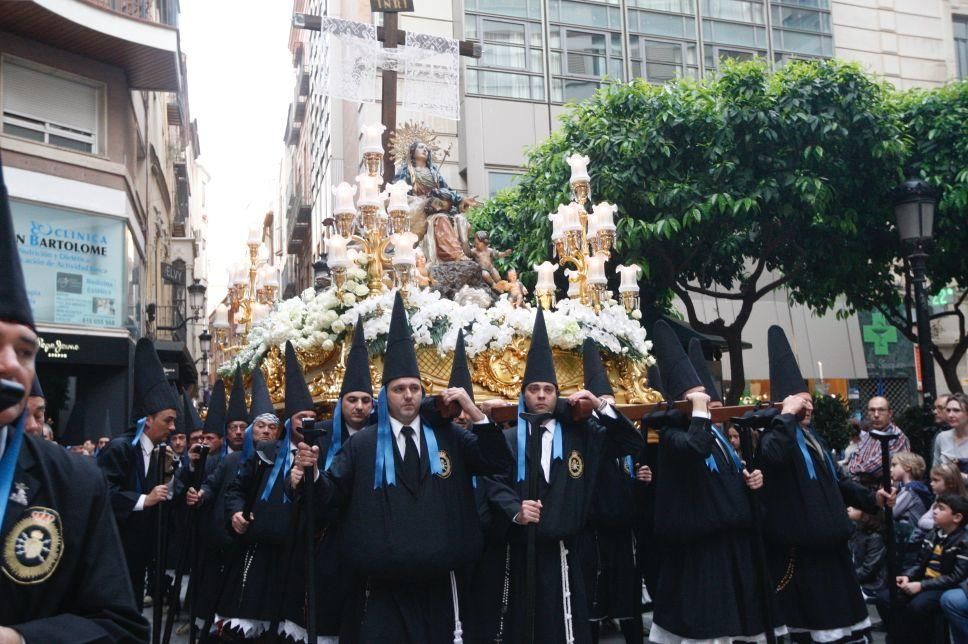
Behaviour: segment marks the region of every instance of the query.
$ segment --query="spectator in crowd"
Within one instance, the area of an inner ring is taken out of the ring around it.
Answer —
[[[951,394],[949,393],[940,393],[934,402],[933,411],[935,425],[939,432],[949,428],[946,415],[946,406]]]
[[[945,408],[945,417],[947,425],[951,429],[946,429],[937,434],[934,442],[933,455],[933,464],[939,464],[945,462],[955,462],[963,474],[968,472],[968,395],[957,393],[948,396]]]
[[[912,452],[901,452],[892,457],[891,476],[898,493],[897,501],[893,511],[893,519],[895,523],[895,536],[902,560],[907,564],[913,564],[920,550],[921,541],[924,533],[918,530],[918,522],[931,506],[933,495],[928,486],[922,481],[926,467],[924,460],[920,455]]]
[[[862,428],[860,441],[856,450],[847,461],[846,469],[849,476],[860,484],[873,488],[878,485],[882,466],[881,443],[869,433],[875,430],[892,434],[896,434],[897,438],[890,442],[890,453],[893,455],[900,452],[911,451],[910,443],[907,437],[893,422],[893,414],[889,401],[882,396],[875,396],[869,400],[867,408],[869,422],[867,428]]]
[[[930,474],[930,487],[933,494],[937,496],[954,494],[964,497],[968,497],[965,483],[957,466],[952,463],[943,463],[932,467]],[[934,528],[933,515],[933,509],[929,508],[918,521],[917,529],[912,537],[916,539],[922,538],[928,532]]]
[[[883,528],[883,513],[870,514],[856,508],[847,507],[848,516],[855,525],[849,541],[849,545],[857,577],[866,598],[872,600],[885,590],[887,550],[881,532]]]
[[[892,615],[893,627],[889,631],[898,642],[930,641],[931,618],[939,611],[942,595],[951,589],[959,590],[959,586],[968,578],[968,539],[964,527],[968,514],[968,499],[961,495],[944,494],[939,496],[932,508],[935,528],[929,532],[924,540],[918,562],[896,579],[901,604]]]
[[[741,453],[740,434],[735,426],[730,425],[727,430],[727,438],[730,444],[737,453]]]
[[[857,450],[860,442],[861,432],[861,424],[860,419],[852,418],[848,421],[849,425],[850,438],[848,443],[843,452],[842,458],[838,461],[838,465],[843,469],[852,456]]]

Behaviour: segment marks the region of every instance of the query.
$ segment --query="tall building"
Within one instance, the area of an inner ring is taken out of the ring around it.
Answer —
[[[66,443],[102,435],[108,422],[114,434],[126,427],[131,405],[129,367],[135,341],[145,333],[155,339],[171,381],[189,389],[196,384],[199,328],[191,318],[204,309],[205,171],[195,162],[199,151],[197,127],[189,112],[185,60],[179,49],[177,0],[27,0],[0,2],[0,145],[25,276],[41,341],[37,372],[48,396],[48,413],[57,421],[56,434]]]
[[[400,28],[480,42],[483,56],[462,61],[461,120],[456,122],[398,113],[398,125],[412,117],[429,123],[450,153],[441,169],[451,187],[485,198],[512,184],[523,171],[526,149],[542,142],[557,127],[566,103],[588,97],[604,82],[641,78],[659,84],[681,76],[697,78],[715,74],[722,60],[761,57],[777,68],[791,59],[836,57],[856,61],[902,88],[936,86],[968,74],[968,0],[450,0],[415,0],[416,12],[400,13]],[[379,121],[379,105],[362,106],[318,96],[312,84],[322,62],[312,54],[318,33],[293,28],[291,42],[299,87],[305,74],[310,78],[310,97],[298,144],[289,142],[288,167],[309,170],[284,183],[284,201],[300,187],[313,186],[299,208],[279,210],[286,216],[280,231],[298,243],[289,246],[286,293],[294,294],[312,284],[311,263],[320,256],[331,203],[330,187],[359,173],[359,125]],[[849,384],[863,398],[888,381],[902,390],[904,378],[896,370],[880,372],[864,329],[880,323],[869,315],[841,320],[832,315],[820,317],[790,302],[785,291],[778,291],[759,302],[744,335],[754,346],[745,354],[746,372],[754,390],[768,378],[765,341],[767,326],[780,323],[792,337],[807,378],[823,377],[839,382],[835,390],[846,395]],[[370,13],[368,0],[295,0],[294,11],[379,22],[380,15]],[[733,302],[705,298],[696,302],[706,319],[733,319]],[[913,370],[913,349],[902,341],[893,346],[906,370]],[[300,113],[298,93],[289,114]],[[912,398],[910,387],[895,399]],[[937,337],[943,344],[948,336],[940,328]],[[824,338],[823,344],[810,345],[810,338]],[[939,390],[946,388],[938,371]]]

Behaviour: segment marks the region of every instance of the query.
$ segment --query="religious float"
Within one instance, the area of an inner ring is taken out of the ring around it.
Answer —
[[[235,268],[229,289],[229,306],[217,309],[213,329],[229,357],[218,369],[219,375],[230,380],[238,366],[243,374],[262,368],[274,400],[281,403],[284,393],[283,347],[288,339],[295,347],[314,398],[322,404],[337,399],[354,325],[362,323],[370,352],[373,381],[379,383],[395,288],[403,293],[425,388],[430,395],[447,387],[458,330],[463,328],[477,400],[517,399],[537,306],[543,307],[561,391],[571,393],[583,385],[581,346],[587,336],[599,346],[618,403],[657,403],[662,397],[648,386],[647,369],[653,361],[639,309],[639,266],[617,266],[621,278],[617,300],[607,288],[605,267],[615,239],[614,206],[605,202],[591,206],[587,156],[570,155],[572,200],[549,215],[553,229],[550,245],[558,264],[547,261],[534,267],[538,276],[532,298],[512,268],[502,277],[492,260],[504,254],[490,248],[487,231],[472,232],[463,213],[477,202],[451,190],[438,169],[442,153],[433,133],[420,124],[408,123],[393,135],[390,148],[398,170],[392,183],[380,192],[384,125],[362,127],[365,174],[356,177],[356,186],[343,182],[334,188],[335,206],[325,253],[332,284],[271,305],[279,281],[270,279],[257,254],[258,240],[250,240],[250,263]],[[558,300],[553,275],[562,267],[570,283],[566,297]],[[243,331],[237,343],[227,341],[234,326]]]

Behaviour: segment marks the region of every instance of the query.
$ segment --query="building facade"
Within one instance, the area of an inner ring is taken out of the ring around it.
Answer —
[[[400,14],[400,28],[480,42],[484,55],[462,62],[462,120],[455,122],[398,113],[398,125],[411,118],[427,121],[451,152],[441,169],[451,187],[485,198],[512,184],[525,165],[527,149],[540,143],[556,128],[567,103],[590,96],[602,83],[640,78],[659,84],[681,76],[697,78],[715,74],[722,60],[761,57],[777,67],[792,59],[833,57],[854,60],[902,88],[936,86],[968,74],[968,0],[450,0],[415,0],[415,12]],[[821,317],[790,303],[786,293],[779,290],[757,304],[745,336],[754,347],[745,354],[746,373],[755,394],[768,378],[765,342],[767,326],[779,323],[790,334],[807,377],[835,381],[834,391],[866,395],[869,382],[913,365],[913,348],[901,342],[892,350],[908,356],[881,373],[881,364],[870,359],[869,318],[840,320],[833,315]],[[309,149],[290,144],[288,166],[312,170],[298,180],[312,187],[306,211],[284,210],[287,231],[300,230],[307,241],[299,241],[286,265],[298,263],[302,270],[287,270],[287,293],[294,294],[313,283],[306,266],[320,256],[332,199],[328,188],[359,173],[359,125],[379,121],[379,106],[362,106],[318,96],[310,81],[309,115],[317,104],[316,118],[303,123],[301,135],[312,139]],[[365,0],[320,1],[295,0],[294,11],[330,15],[364,21],[378,20]],[[731,319],[733,302],[706,299],[696,304],[709,318]],[[313,43],[316,33],[293,29],[293,43]],[[321,62],[310,55],[307,73],[311,80]],[[282,185],[285,196],[297,191],[294,179]],[[810,346],[810,337],[826,339],[822,346]],[[949,333],[940,328],[936,337],[943,344]],[[306,64],[294,47],[294,63]],[[938,371],[939,390],[946,389]]]
[[[200,356],[191,298],[205,282],[204,243],[205,231],[204,198],[206,175],[196,161],[198,150],[197,126],[191,119],[185,81],[185,62],[178,45],[176,0],[28,0],[4,4],[0,12],[0,146],[25,276],[42,344],[37,367],[58,438],[67,443],[125,430],[131,405],[129,366],[135,340],[145,334],[154,338],[172,382],[189,389],[197,383],[196,356]]]

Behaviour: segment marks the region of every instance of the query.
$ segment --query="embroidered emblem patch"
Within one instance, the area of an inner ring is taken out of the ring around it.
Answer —
[[[22,518],[12,527],[4,542],[2,568],[5,575],[16,583],[27,585],[40,583],[49,578],[56,568],[63,554],[63,539],[61,522],[58,513],[52,509],[40,507],[31,507],[24,511]]]
[[[15,491],[10,494],[9,500],[22,505],[27,506],[28,500],[26,493],[28,489],[25,483],[18,482],[14,483]]]
[[[438,476],[442,479],[446,479],[449,478],[452,472],[452,467],[449,455],[445,450],[440,450],[438,451],[440,462],[441,470]]]
[[[621,459],[622,466],[625,473],[631,477],[632,473],[630,469],[630,465],[628,459]]]
[[[577,450],[572,450],[568,459],[568,473],[574,480],[582,477],[584,469],[584,463],[581,455]]]

